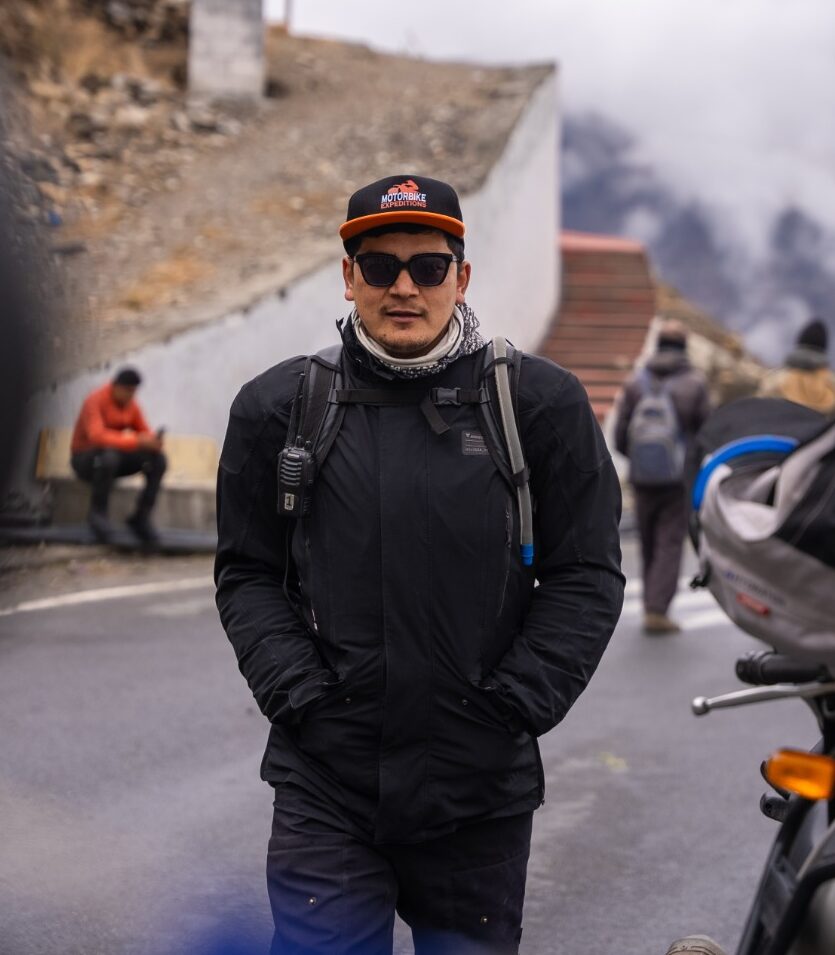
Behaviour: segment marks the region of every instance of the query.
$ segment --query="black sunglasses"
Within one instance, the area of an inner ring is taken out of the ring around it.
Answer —
[[[360,268],[363,278],[368,285],[381,288],[391,286],[405,268],[416,285],[427,287],[440,286],[446,279],[451,263],[460,259],[454,255],[447,253],[420,253],[413,256],[407,261],[403,261],[393,254],[369,252],[360,254],[354,257]]]

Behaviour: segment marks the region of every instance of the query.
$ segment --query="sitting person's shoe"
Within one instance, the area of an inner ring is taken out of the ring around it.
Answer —
[[[101,543],[109,543],[112,539],[113,533],[113,529],[105,513],[98,511],[90,511],[88,518],[88,525],[95,539]]]
[[[142,514],[133,514],[126,519],[126,524],[139,540],[146,544],[155,544],[159,543],[159,536],[148,515]]]
[[[644,631],[648,634],[658,635],[676,633],[680,631],[680,625],[665,615],[651,612],[646,612],[644,618]]]
[[[725,950],[706,935],[692,935],[677,940],[670,945],[666,955],[726,955]]]

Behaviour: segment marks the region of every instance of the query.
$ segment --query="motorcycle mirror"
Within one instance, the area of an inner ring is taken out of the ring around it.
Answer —
[[[829,800],[835,792],[835,759],[828,756],[791,749],[782,749],[771,755],[766,762],[763,775],[773,786],[787,790],[809,800]]]

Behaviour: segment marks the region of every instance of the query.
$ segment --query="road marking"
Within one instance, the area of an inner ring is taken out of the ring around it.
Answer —
[[[208,594],[199,596],[187,597],[174,601],[152,603],[141,610],[143,616],[172,619],[187,617],[210,611],[216,611],[215,602],[213,594]]]
[[[696,592],[687,592],[679,594],[675,597],[672,605],[673,611],[685,609],[704,609],[717,606],[713,597],[708,591],[698,591]],[[631,596],[624,601],[623,610],[624,614],[643,610],[643,602],[641,596]]]
[[[24,602],[8,608],[0,609],[0,617],[110,600],[180,592],[213,586],[212,578],[204,576],[170,581],[161,581],[88,590]]]
[[[642,583],[640,577],[632,577],[627,580],[624,591],[626,598],[641,593],[642,589]],[[689,589],[689,585],[694,575],[681,576],[678,581],[678,588],[684,590]]]
[[[682,630],[692,631],[710,627],[725,625],[736,626],[716,602],[711,593],[706,588],[694,591],[689,590],[676,596],[672,606],[672,615],[680,624]],[[639,582],[633,582],[638,585],[632,588],[632,593],[624,602],[621,619],[639,616],[643,613],[643,603],[640,595],[634,592],[640,588]]]
[[[682,617],[680,621],[683,630],[687,631],[701,629],[710,626],[716,626],[725,625],[736,628],[736,624],[719,608],[717,607],[712,609]]]

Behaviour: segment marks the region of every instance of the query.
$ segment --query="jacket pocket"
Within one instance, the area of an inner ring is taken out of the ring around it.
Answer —
[[[512,735],[516,735],[525,729],[523,721],[515,710],[502,695],[501,689],[498,685],[487,680],[471,683],[473,689],[477,694],[487,712],[491,714],[497,725],[501,726],[504,730]]]
[[[289,692],[289,702],[296,720],[300,719],[304,710],[316,702],[326,697],[340,687],[344,681],[341,675],[327,670],[318,671],[295,686]]]

